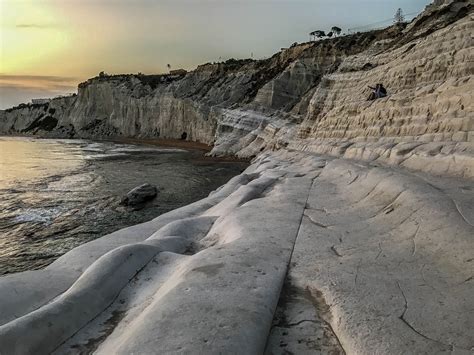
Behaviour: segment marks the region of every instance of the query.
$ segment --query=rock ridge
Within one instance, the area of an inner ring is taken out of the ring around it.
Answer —
[[[452,353],[468,354],[474,350],[474,339],[471,330],[474,324],[472,292],[474,215],[472,182],[412,173],[344,159],[282,150],[260,154],[246,171],[200,201],[160,216],[151,221],[115,232],[72,250],[44,269],[4,276],[0,280],[0,350],[1,354],[86,353],[108,354],[199,353],[262,354],[304,353],[322,350],[334,354]]]
[[[53,100],[45,104],[25,105],[0,112],[0,132],[4,134],[31,134],[48,137],[106,138],[111,137],[170,138],[198,141],[213,146],[212,155],[233,154],[242,157],[252,157],[264,150],[290,146],[294,149],[306,149],[333,154],[346,152],[346,146],[366,147],[365,156],[378,156],[381,149],[392,157],[392,147],[381,148],[380,145],[421,144],[409,160],[418,162],[405,166],[422,170],[429,164],[428,172],[472,177],[473,129],[473,75],[472,54],[473,18],[471,1],[443,1],[430,6],[408,25],[393,26],[386,29],[296,45],[284,50],[265,60],[229,60],[223,63],[205,64],[186,74],[172,75],[102,75],[80,84],[77,95]],[[368,86],[382,81],[389,91],[389,97],[373,102],[367,102]],[[445,156],[456,155],[457,169],[445,164]],[[396,159],[383,158],[385,163],[396,163]],[[402,147],[396,147],[394,155],[399,156]],[[430,168],[441,164],[443,169]]]
[[[183,76],[121,76],[92,78],[80,86],[78,96],[52,100],[48,105],[29,105],[0,113],[1,132],[73,137],[136,136],[185,137],[213,145],[212,154],[254,157],[250,166],[206,198],[143,223],[114,232],[73,249],[43,269],[0,277],[0,354],[153,354],[157,353],[248,354],[328,353],[335,354],[472,354],[474,350],[474,257],[474,230],[473,41],[474,25],[471,1],[437,1],[408,26],[295,46],[264,61],[246,60],[204,65]],[[377,82],[385,82],[390,96],[373,102],[365,101],[364,87]]]

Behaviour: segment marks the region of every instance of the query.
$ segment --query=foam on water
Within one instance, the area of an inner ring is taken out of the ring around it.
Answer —
[[[33,222],[51,224],[52,220],[61,214],[61,208],[46,208],[42,209],[40,208],[36,209],[32,208],[29,208],[15,216],[14,216],[13,220],[18,223],[27,222]]]
[[[203,197],[235,175],[239,174],[248,164],[243,163],[202,160],[203,151],[190,151],[181,149],[76,140],[11,138],[1,137],[0,145],[0,274],[44,267],[72,248],[118,229],[149,220],[169,210],[183,206]],[[157,198],[147,204],[145,208],[137,210],[120,205],[121,198],[131,189],[146,182],[158,186],[160,192]]]

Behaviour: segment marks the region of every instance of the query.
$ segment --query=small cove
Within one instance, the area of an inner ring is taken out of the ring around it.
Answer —
[[[119,229],[155,218],[159,215],[188,204],[205,197],[211,192],[245,169],[249,163],[241,161],[221,160],[204,157],[203,147],[182,145],[178,147],[132,142],[116,142],[77,140],[0,137],[0,275],[43,268],[71,249]],[[120,205],[120,200],[128,191],[143,183],[149,183],[157,186],[159,190],[158,196],[143,208],[137,209]]]

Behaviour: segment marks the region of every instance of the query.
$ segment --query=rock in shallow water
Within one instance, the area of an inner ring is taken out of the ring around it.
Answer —
[[[157,187],[150,184],[146,183],[136,187],[130,191],[122,198],[121,203],[122,205],[131,206],[136,206],[144,203],[155,198],[157,194]]]

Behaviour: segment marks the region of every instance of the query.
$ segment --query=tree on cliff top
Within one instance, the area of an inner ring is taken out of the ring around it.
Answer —
[[[394,18],[394,23],[397,24],[401,24],[405,22],[405,17],[401,8],[399,8],[396,12]]]
[[[339,36],[342,31],[342,29],[336,26],[334,26],[331,28],[331,32],[332,32],[337,36]]]
[[[312,37],[317,38],[321,38],[326,36],[325,32],[321,30],[317,30],[310,33],[310,38]]]

